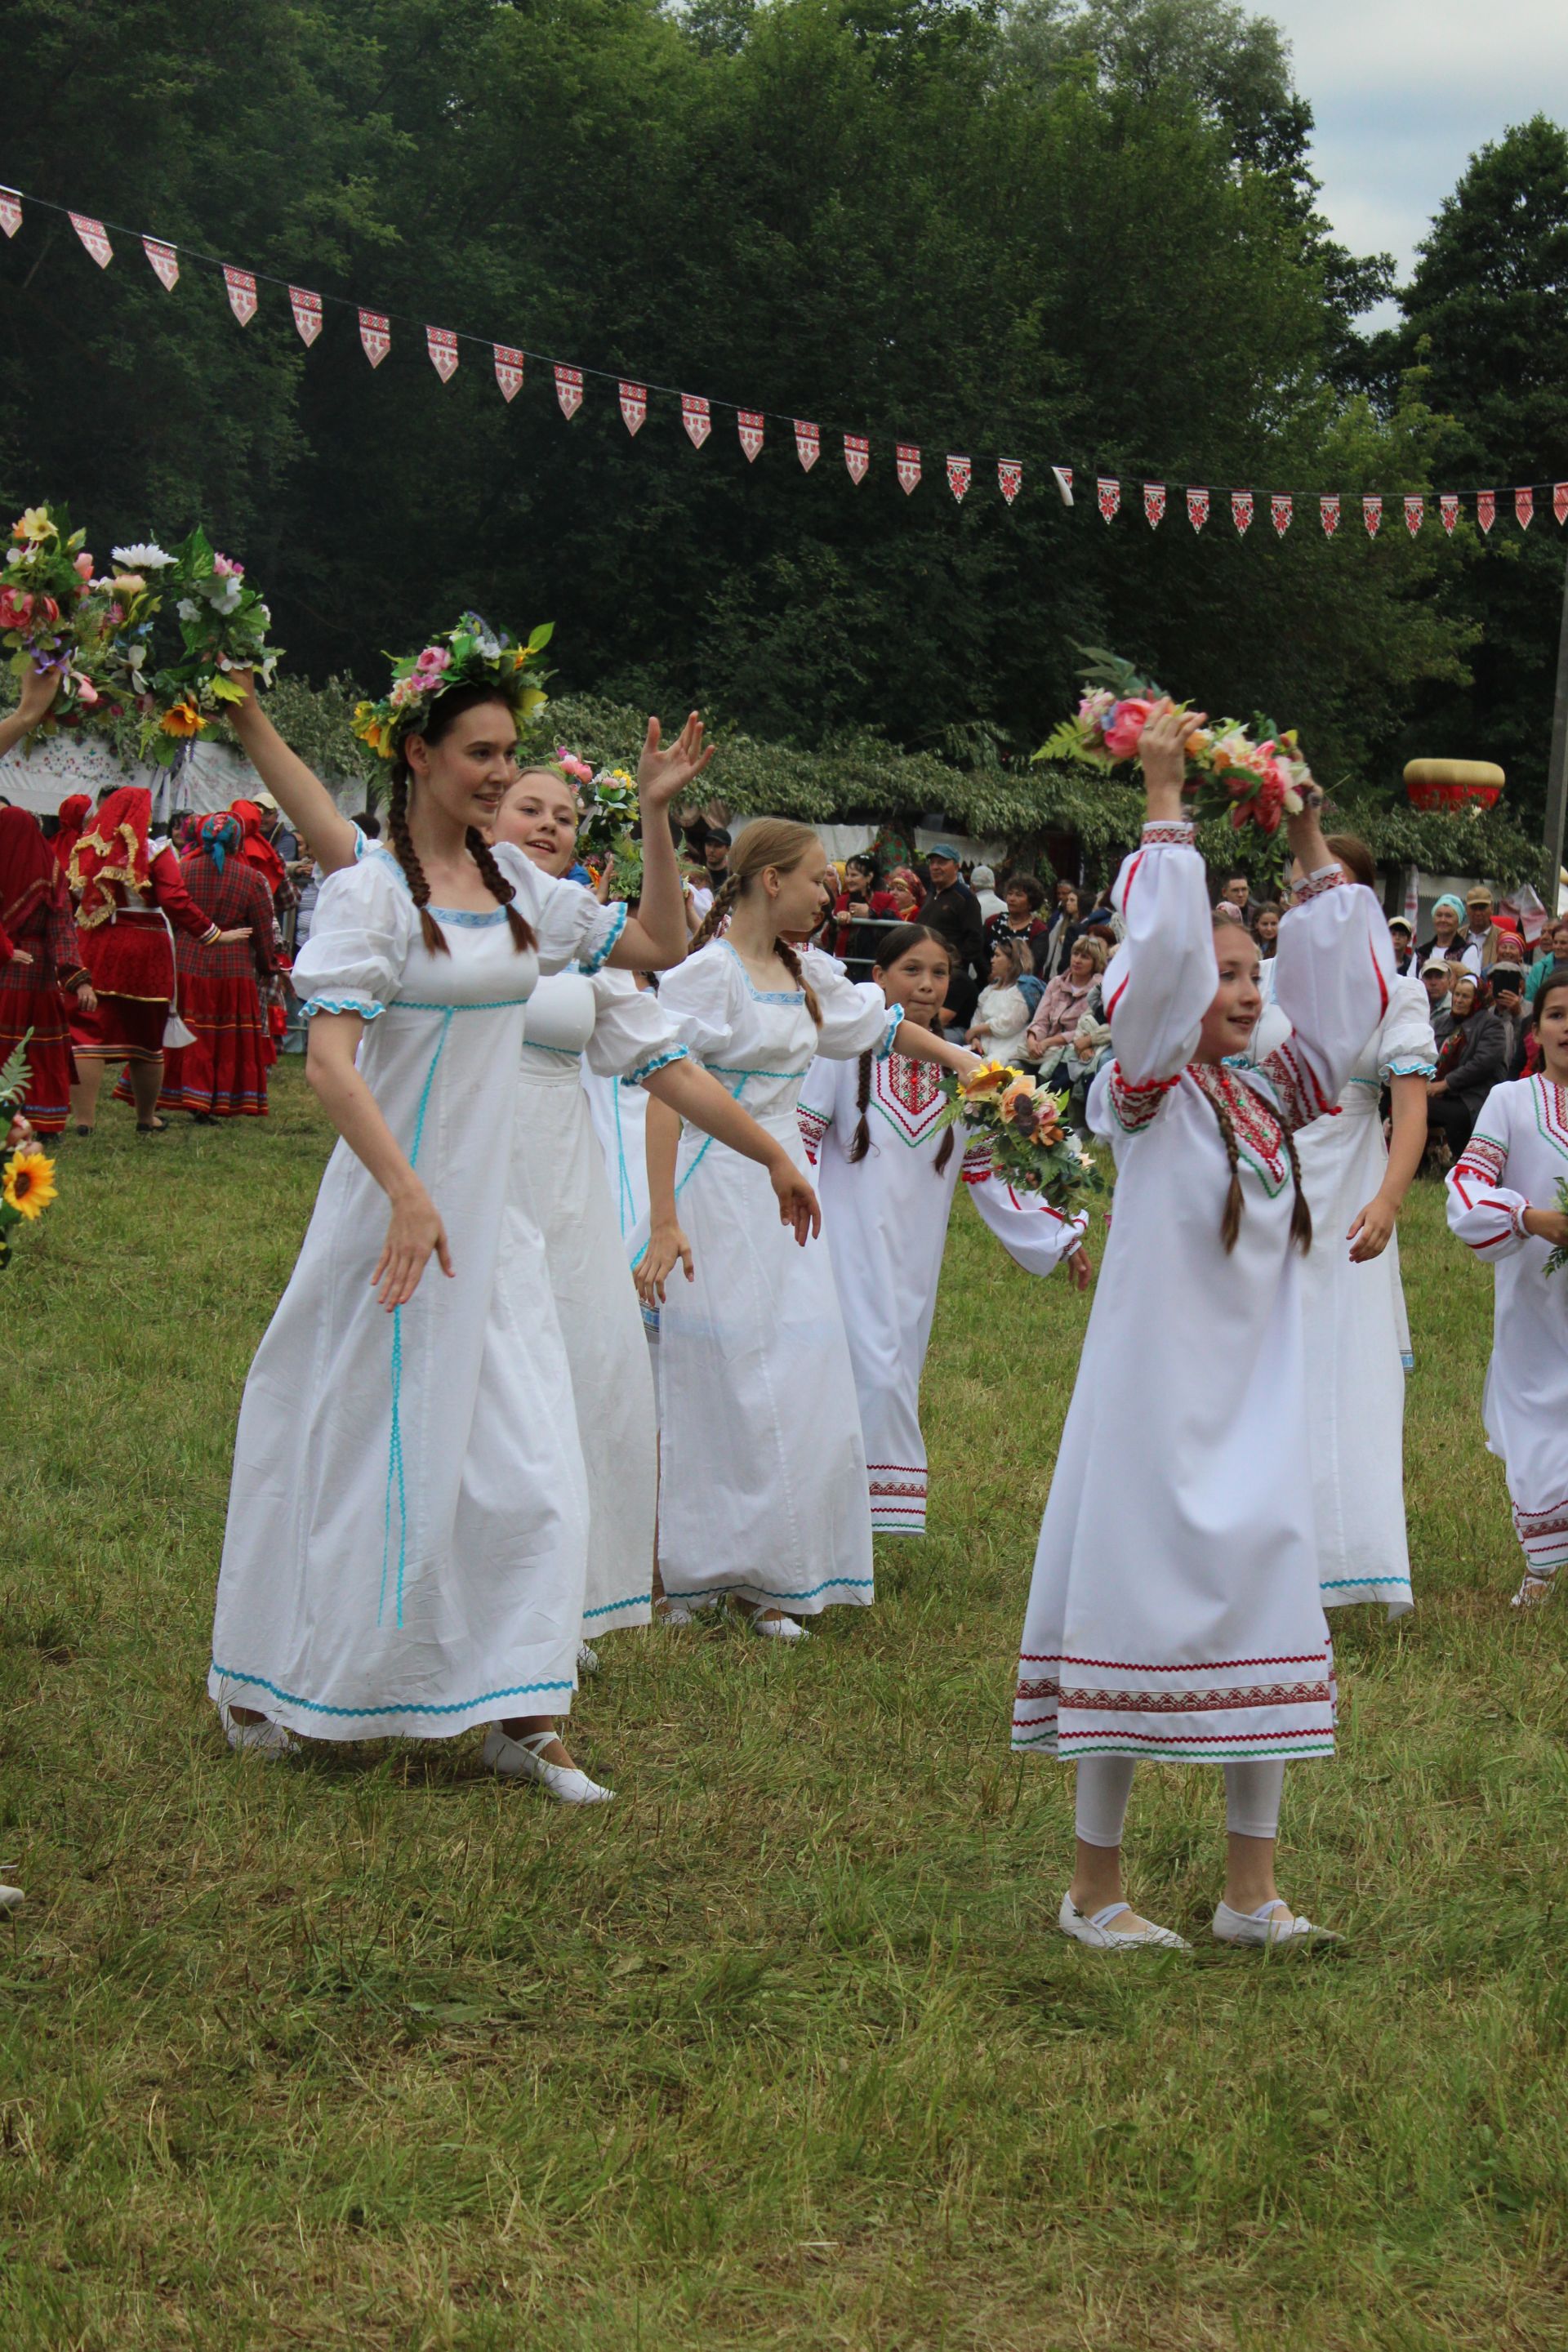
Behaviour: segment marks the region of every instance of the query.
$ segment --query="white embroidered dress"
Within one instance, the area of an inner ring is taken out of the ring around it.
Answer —
[[[677,1161],[677,1213],[694,1253],[695,1280],[689,1285],[679,1268],[667,1286],[658,1353],[661,1461],[659,1552],[664,1586],[672,1596],[736,1594],[801,1618],[835,1604],[869,1605],[874,1598],[871,1528],[859,1413],[831,1260],[820,1239],[802,1246],[780,1222],[776,1200],[763,1169],[688,1129]],[[817,1031],[798,992],[759,992],[731,946],[715,940],[662,978],[659,1001],[689,1048],[805,1168],[807,1160],[795,1114],[802,1081],[815,1055],[839,1059],[888,1051],[902,1017],[873,983],[854,984],[819,950],[802,958],[824,1016]]]
[[[1558,1185],[1568,1179],[1568,1090],[1539,1073],[1495,1087],[1483,1106],[1470,1140],[1447,1180],[1448,1223],[1482,1262],[1494,1265],[1494,1351],[1487,1375],[1483,1409],[1489,1447],[1504,1464],[1514,1523],[1530,1570],[1546,1577],[1568,1562],[1568,1268],[1546,1275],[1552,1244],[1521,1230],[1525,1208],[1556,1209]]]
[[[1258,1073],[1200,1065],[1190,1060],[1218,982],[1204,866],[1184,826],[1153,826],[1120,874],[1114,900],[1128,929],[1104,982],[1114,1054],[1090,1092],[1090,1124],[1112,1142],[1119,1170],[1110,1234],[1039,1538],[1018,1671],[1013,1745],[1072,1757],[1104,1751],[1202,1761],[1331,1752],[1336,1713],[1331,1649],[1319,1591],[1308,1454],[1299,1257],[1289,1242],[1293,1190],[1282,1122],[1297,1129],[1333,1101],[1386,1005],[1393,967],[1386,927],[1371,892],[1326,876],[1280,926],[1279,1000],[1294,1030]],[[1220,1239],[1229,1174],[1215,1102],[1227,1105],[1237,1140],[1245,1208],[1234,1253]]]
[[[585,1639],[651,1621],[651,1571],[658,1507],[658,1452],[653,1383],[638,1301],[584,1078],[587,1069],[620,1092],[640,1094],[640,1078],[687,1055],[654,992],[638,991],[630,971],[601,970],[591,976],[574,971],[542,980],[528,1002],[520,1064],[515,1147],[521,1199],[542,1236],[570,1371],[583,1454],[589,1470],[590,1528],[583,1632]]]
[[[342,1139],[330,1159],[295,1271],[254,1360],[240,1409],[208,1689],[316,1738],[450,1736],[481,1721],[570,1708],[582,1623],[590,1504],[568,1366],[542,1237],[527,1204],[516,1077],[527,1000],[541,973],[608,955],[626,917],[575,885],[551,880],[507,845],[494,851],[539,950],[516,953],[505,916],[435,909],[451,952],[428,953],[402,869],[380,849],[325,882],[293,977],[309,1012],[354,1010],[366,1018],[358,1066],[445,1222],[456,1272],[447,1280],[432,1256],[411,1302],[387,1315],[370,1281],[388,1224],[386,1197]]]
[[[928,1480],[926,1450],[919,1417],[920,1385],[931,1328],[949,1220],[961,1176],[982,1219],[1016,1264],[1031,1274],[1047,1275],[1083,1239],[1087,1217],[1065,1218],[1037,1196],[1019,1192],[994,1175],[986,1145],[937,1124],[944,1106],[940,1068],[895,1052],[872,1063],[867,1113],[870,1149],[858,1163],[849,1158],[858,1123],[858,1064],[818,1058],[808,1070],[797,1112],[809,1157],[816,1166],[823,1220],[842,1307],[865,1443],[873,1529],[917,1536],[925,1533]],[[940,1174],[936,1166],[944,1138],[952,1135],[952,1152]]]

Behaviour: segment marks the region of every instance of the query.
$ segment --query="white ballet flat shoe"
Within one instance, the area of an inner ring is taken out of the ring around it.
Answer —
[[[580,1643],[577,1657],[577,1666],[579,1675],[593,1675],[599,1671],[600,1662],[597,1653],[584,1640]]]
[[[1551,1576],[1541,1576],[1527,1571],[1519,1589],[1510,1601],[1510,1609],[1526,1610],[1541,1606],[1551,1599],[1556,1581],[1555,1570]]]
[[[785,1615],[771,1617],[749,1612],[747,1620],[751,1631],[759,1636],[793,1643],[804,1641],[809,1638],[806,1627],[797,1620]]]
[[[26,1899],[22,1888],[8,1885],[0,1885],[0,1916],[7,1916],[16,1911]],[[0,1863],[0,1873],[16,1866],[6,1863]]]
[[[1303,1916],[1290,1914],[1286,1906],[1283,1916],[1277,1916],[1282,1906],[1272,1900],[1251,1914],[1239,1913],[1222,1900],[1213,1917],[1213,1933],[1216,1939],[1226,1943],[1278,1948],[1340,1941],[1338,1935],[1316,1926]]]
[[[219,1701],[220,1720],[228,1747],[236,1752],[253,1752],[268,1757],[282,1757],[297,1752],[300,1743],[286,1727],[268,1717],[253,1723],[236,1720],[227,1701]]]
[[[1094,1949],[1148,1948],[1185,1950],[1192,1948],[1177,1933],[1151,1923],[1137,1932],[1118,1931],[1110,1923],[1121,1916],[1134,1916],[1129,1904],[1120,1900],[1090,1915],[1081,1914],[1068,1893],[1062,1899],[1058,1923],[1063,1932]]]
[[[546,1759],[539,1751],[555,1742],[559,1735],[553,1731],[527,1734],[521,1740],[507,1735],[500,1726],[492,1726],[487,1730],[480,1753],[485,1766],[500,1777],[538,1781],[556,1801],[569,1805],[592,1805],[614,1801],[615,1791],[595,1782],[577,1767],[561,1767]]]

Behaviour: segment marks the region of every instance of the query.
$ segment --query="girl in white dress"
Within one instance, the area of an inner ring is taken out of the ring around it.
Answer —
[[[1526,1573],[1511,1605],[1523,1609],[1548,1600],[1568,1555],[1568,1265],[1546,1272],[1553,1251],[1568,1252],[1568,1215],[1561,1209],[1559,1187],[1568,1181],[1568,967],[1560,966],[1542,986],[1534,1007],[1543,1066],[1539,1072],[1493,1088],[1460,1159],[1447,1177],[1448,1224],[1484,1263],[1494,1264],[1494,1349],[1486,1381],[1483,1410],[1489,1449],[1503,1460],[1516,1531],[1524,1552]]]
[[[1021,1193],[994,1174],[986,1144],[939,1122],[945,1105],[936,1066],[894,1051],[881,1059],[866,1051],[853,1063],[819,1056],[805,1074],[797,1113],[808,1156],[817,1169],[824,1224],[841,1305],[864,1438],[873,1531],[921,1536],[926,1528],[927,1455],[919,1416],[920,1390],[952,1205],[961,1176],[979,1215],[1016,1264],[1031,1274],[1047,1275],[1065,1258],[1077,1288],[1086,1288],[1090,1270],[1082,1244],[1087,1216],[1064,1217],[1037,1194]],[[910,924],[884,933],[871,978],[910,1021],[933,1027],[940,1022],[951,971],[951,949],[942,934]]]
[[[554,1730],[574,1689],[587,1562],[589,1502],[565,1348],[521,1161],[515,1083],[527,1000],[542,971],[608,961],[660,969],[684,951],[685,929],[678,869],[663,823],[651,824],[640,921],[545,875],[508,844],[490,850],[484,837],[514,779],[516,677],[505,659],[436,673],[395,711],[390,849],[376,848],[325,882],[295,980],[310,1020],[308,1075],[340,1133],[294,1276],[253,1364],[241,1410],[209,1683],[232,1744],[279,1752],[296,1731],[328,1738],[449,1736],[487,1722],[486,1762],[578,1802],[607,1795],[576,1769]],[[689,779],[700,742],[660,755],[653,730],[644,807],[658,815]],[[242,737],[277,773],[289,761],[252,696],[238,714]],[[446,1279],[421,1278],[433,1253]]]
[[[990,983],[981,992],[966,1042],[985,1059],[1011,1065],[1022,1060],[1030,1020],[1030,1008],[1017,983],[1025,968],[1023,946],[1011,940],[998,940],[991,946]]]
[[[1298,1265],[1311,1235],[1291,1134],[1331,1104],[1386,1006],[1392,967],[1387,929],[1371,892],[1347,885],[1326,848],[1313,805],[1288,822],[1306,880],[1279,935],[1278,1002],[1294,1028],[1260,1071],[1233,1070],[1260,1013],[1256,945],[1238,925],[1215,926],[1182,798],[1185,736],[1203,720],[1162,705],[1141,746],[1150,820],[1115,888],[1127,935],[1103,982],[1115,1055],[1093,1084],[1089,1122],[1111,1141],[1120,1171],[1109,1243],[1040,1536],[1020,1658],[1013,1744],[1077,1760],[1078,1864],[1058,1918],[1064,1931],[1097,1947],[1179,1941],[1131,1913],[1121,1891],[1121,1824],[1137,1757],[1223,1761],[1229,1801],[1226,1891],[1214,1927],[1222,1940],[1275,1944],[1313,1932],[1279,1900],[1273,1864],[1284,1758],[1332,1752],[1335,1708],[1331,1648],[1317,1583]]]
[[[836,1604],[868,1606],[874,1595],[867,1470],[855,1387],[831,1261],[821,1246],[796,1247],[780,1228],[754,1171],[727,1150],[686,1132],[658,1101],[647,1112],[652,1230],[638,1277],[646,1297],[663,1302],[658,1355],[662,1465],[659,1563],[672,1617],[727,1593],[762,1633],[798,1640],[802,1620]],[[893,1049],[966,1073],[976,1058],[902,1018],[874,983],[853,984],[826,954],[792,946],[821,920],[827,861],[818,836],[799,824],[752,823],[731,852],[729,876],[687,961],[661,983],[660,999],[688,1046],[805,1166],[795,1104],[814,1055],[842,1060]],[[678,1262],[687,1277],[665,1286]]]

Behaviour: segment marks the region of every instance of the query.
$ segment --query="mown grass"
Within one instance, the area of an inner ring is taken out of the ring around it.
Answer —
[[[1481,1452],[1477,1400],[1490,1330],[1489,1282],[1445,1236],[1436,1189],[1417,1188],[1405,1237],[1415,1345],[1408,1468],[1419,1612],[1401,1626],[1341,1616],[1343,1737],[1334,1762],[1291,1768],[1285,1821],[1287,1887],[1348,1939],[1331,1958],[1270,1963],[1200,1943],[1191,1958],[1098,1958],[1054,1932],[1071,1833],[1068,1775],[1006,1751],[1009,1685],[1035,1534],[1085,1318],[1062,1282],[1030,1286],[963,1212],[955,1223],[928,1381],[935,1528],[925,1543],[879,1546],[878,1610],[835,1613],[792,1655],[728,1628],[612,1637],[576,1719],[584,1756],[622,1791],[615,1807],[574,1817],[479,1773],[475,1742],[322,1751],[279,1768],[237,1762],[216,1738],[203,1685],[235,1408],[248,1358],[292,1262],[323,1155],[322,1128],[292,1065],[268,1125],[136,1141],[116,1111],[91,1149],[61,1147],[62,1201],[0,1283],[7,1539],[0,1570],[0,1853],[16,1862],[29,1904],[0,1934],[0,2320],[6,2347],[547,2347],[553,2352],[811,2345],[865,2352],[1552,2347],[1565,2340],[1565,1617],[1510,1617],[1517,1566],[1498,1467]],[[1132,1801],[1135,1892],[1199,1937],[1218,1888],[1219,1776],[1146,1769]]]

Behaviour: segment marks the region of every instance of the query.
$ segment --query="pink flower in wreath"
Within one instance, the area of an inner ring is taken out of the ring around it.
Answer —
[[[439,675],[450,666],[451,656],[448,649],[435,646],[427,646],[418,656],[416,665],[416,675],[427,680]]]
[[[1129,759],[1135,754],[1152,707],[1147,698],[1134,698],[1117,702],[1104,729],[1104,748],[1112,759]]]
[[[35,600],[31,593],[7,586],[0,590],[0,627],[10,629],[26,628],[32,616]]]
[[[85,582],[90,582],[93,571],[93,560],[90,552],[83,551],[75,557],[74,567],[79,578]]]
[[[214,571],[218,577],[240,579],[244,577],[244,566],[220,552],[214,552]]]

